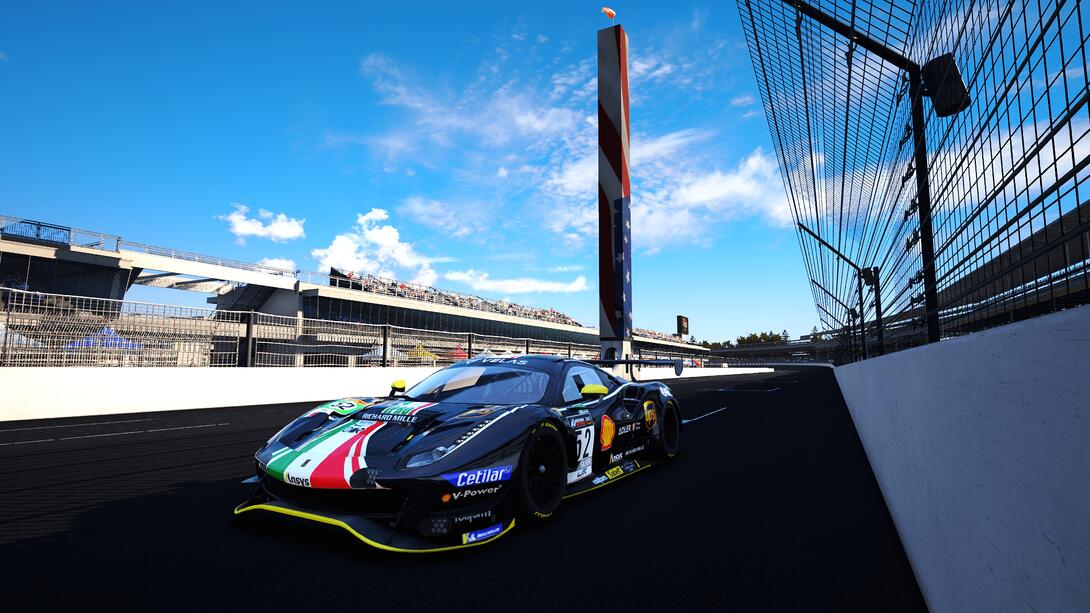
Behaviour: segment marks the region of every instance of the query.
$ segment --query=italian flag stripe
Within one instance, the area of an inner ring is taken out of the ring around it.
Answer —
[[[291,463],[311,449],[330,437],[346,428],[354,422],[348,421],[345,423],[337,426],[319,435],[300,448],[284,454],[274,459],[269,464],[266,469],[270,475],[282,481],[284,480],[284,472]]]
[[[358,445],[362,448],[369,437],[384,424],[380,423],[375,423],[351,437],[332,450],[314,467],[310,474],[311,487],[318,488],[348,488],[351,474],[346,474],[345,465],[349,462],[352,448]]]

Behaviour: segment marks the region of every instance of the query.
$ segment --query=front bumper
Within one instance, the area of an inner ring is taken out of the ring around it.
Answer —
[[[510,531],[515,525],[506,494],[469,506],[462,506],[451,510],[413,503],[414,494],[360,490],[310,490],[289,486],[286,490],[283,484],[265,476],[249,499],[234,510],[235,515],[257,510],[267,511],[340,527],[367,544],[382,550],[396,552],[437,552],[471,547],[493,541]],[[379,494],[384,500],[383,508],[353,509],[353,501],[369,494]],[[399,508],[393,503],[398,500],[402,501]]]

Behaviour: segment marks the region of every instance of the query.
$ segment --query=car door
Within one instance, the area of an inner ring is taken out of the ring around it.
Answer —
[[[613,392],[618,384],[607,376],[603,376],[598,369],[582,364],[569,364],[564,371],[560,393],[560,402],[575,438],[575,452],[578,469],[569,475],[569,483],[603,471],[609,462],[609,449],[616,433],[615,420],[608,413],[617,397],[615,393],[604,398],[590,401],[582,395],[581,389],[588,384],[604,385]]]

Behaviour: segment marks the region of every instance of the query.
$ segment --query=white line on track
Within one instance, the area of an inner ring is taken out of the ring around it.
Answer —
[[[187,426],[166,428],[155,429],[151,429],[144,431],[149,433],[154,432],[159,432],[179,430],[188,429],[212,427],[216,427],[229,425],[229,423],[219,423],[215,424],[207,424]]]
[[[1,446],[61,441],[103,437],[130,435],[144,433],[152,433],[201,428],[216,427],[226,426],[231,424],[226,423],[205,424],[175,427],[111,433],[66,437],[62,437],[58,439],[42,439],[27,441],[0,443]]]
[[[105,425],[151,421],[150,417],[149,419],[120,420],[114,421],[98,422],[71,424],[20,428],[4,429],[0,429],[0,433],[22,431],[46,429],[81,427],[87,427]]]
[[[694,422],[719,412],[726,410],[728,407],[724,406],[724,407],[719,408],[691,419],[683,419],[682,422],[684,424]]]
[[[3,443],[0,443],[0,446],[4,446],[25,444],[34,443],[47,442],[51,442],[56,439],[39,439],[37,440],[23,441]]]

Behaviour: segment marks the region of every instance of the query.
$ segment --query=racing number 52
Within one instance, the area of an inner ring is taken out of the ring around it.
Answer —
[[[577,460],[580,462],[590,458],[592,454],[594,435],[594,426],[589,426],[576,431]]]

